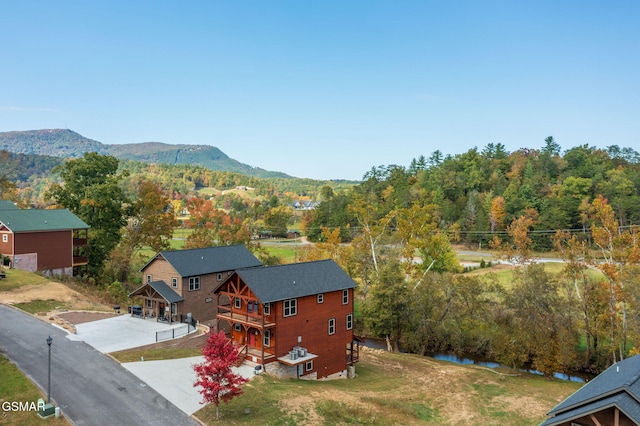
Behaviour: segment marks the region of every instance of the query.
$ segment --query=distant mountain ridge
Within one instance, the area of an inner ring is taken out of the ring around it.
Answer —
[[[40,130],[0,132],[0,150],[21,154],[31,154],[44,155],[63,158],[75,158],[82,157],[85,152],[97,152],[104,155],[111,155],[117,158],[140,161],[150,163],[181,164],[189,164],[202,166],[213,170],[233,172],[253,177],[268,178],[291,178],[288,174],[253,167],[233,159],[216,147],[207,145],[176,145],[157,142],[149,142],[111,145],[102,143],[85,137],[71,130],[65,129],[44,129]]]

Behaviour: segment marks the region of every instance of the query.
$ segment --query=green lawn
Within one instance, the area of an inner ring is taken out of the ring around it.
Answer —
[[[39,275],[17,269],[11,269],[3,268],[7,278],[0,279],[0,291],[10,291],[20,287],[31,285],[39,285],[47,283],[49,279]]]
[[[415,355],[380,352],[361,360],[356,366],[357,378],[347,380],[311,381],[291,379],[281,380],[265,375],[256,376],[244,386],[245,393],[228,403],[220,405],[221,419],[215,420],[215,406],[206,406],[195,415],[206,424],[244,425],[286,425],[309,424],[327,425],[344,424],[378,425],[403,424],[440,425],[444,424],[493,425],[513,424],[534,426],[544,420],[546,412],[581,386],[577,383],[556,381],[534,376],[508,377],[467,366],[460,366]]]
[[[38,398],[42,398],[46,400],[46,396],[29,380],[28,380],[20,370],[4,356],[0,355],[0,402],[23,402],[21,403],[33,402],[37,403]],[[68,424],[64,418],[52,418],[44,419],[40,418],[36,411],[4,411],[0,409],[0,424],[27,426],[34,425],[66,425]]]
[[[24,311],[32,314],[36,314],[40,312],[47,312],[51,311],[55,309],[69,309],[69,306],[64,302],[62,302],[57,300],[50,299],[46,300],[34,300],[29,302],[19,303],[14,304],[15,307]]]
[[[132,349],[116,352],[109,354],[121,363],[134,362],[140,361],[143,357],[145,361],[160,360],[175,359],[193,357],[202,355],[200,348],[161,348],[157,349]]]

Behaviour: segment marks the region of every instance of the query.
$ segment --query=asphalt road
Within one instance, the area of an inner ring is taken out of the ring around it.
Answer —
[[[51,348],[51,400],[74,425],[95,425],[99,426],[145,424],[198,425],[195,421],[112,359],[102,354],[83,342],[69,340],[65,337],[67,333],[45,322],[10,307],[0,304],[0,351],[12,361],[34,382],[46,393],[48,380],[48,348],[46,340],[49,335],[54,339]]]

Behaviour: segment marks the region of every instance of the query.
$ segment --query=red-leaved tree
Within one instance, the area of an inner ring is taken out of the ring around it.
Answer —
[[[202,404],[209,403],[215,404],[216,408],[216,418],[219,418],[219,404],[221,401],[226,403],[243,392],[241,386],[248,380],[232,371],[232,367],[238,360],[238,354],[237,350],[225,335],[223,331],[216,333],[210,332],[206,343],[202,348],[202,352],[205,358],[205,362],[193,366],[196,373],[197,377],[194,387],[199,386],[203,389],[198,391],[203,395]]]

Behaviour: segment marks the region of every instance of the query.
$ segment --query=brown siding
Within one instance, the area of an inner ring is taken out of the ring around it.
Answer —
[[[200,290],[189,291],[189,277],[184,277],[182,283],[184,289],[182,296],[185,300],[184,305],[184,309],[185,313],[190,312],[195,319],[201,322],[206,322],[210,324],[216,318],[217,312],[217,300],[215,292],[222,283],[229,273],[222,273],[222,281],[217,280],[217,273],[200,276]],[[211,302],[207,302],[210,298]]]
[[[147,279],[147,275],[151,275],[151,281],[163,281],[171,288],[183,297],[185,300],[180,306],[178,314],[182,314],[184,319],[187,313],[191,313],[193,318],[201,322],[208,323],[215,319],[217,314],[217,305],[215,291],[223,281],[217,281],[217,273],[200,276],[200,290],[189,291],[189,277],[181,277],[173,267],[163,257],[157,257],[148,264],[142,272],[142,278],[145,283]],[[173,277],[178,278],[178,288],[173,288],[171,282]],[[226,271],[222,275],[223,280],[229,275]]]
[[[318,378],[326,377],[346,369],[346,345],[353,340],[353,330],[346,330],[346,314],[353,314],[353,290],[349,289],[349,304],[342,305],[342,291],[338,291],[324,294],[324,303],[318,304],[316,295],[297,299],[297,315],[289,317],[283,317],[283,302],[278,302],[271,308],[277,319],[277,327],[271,342],[275,341],[277,357],[285,356],[295,345],[307,348],[309,352],[319,356],[314,361],[313,372],[317,372]],[[330,318],[335,318],[335,334],[328,335],[328,322]],[[303,338],[298,344],[298,336]]]
[[[37,270],[50,270],[62,268],[68,268],[73,266],[73,249],[72,244],[73,238],[71,229],[66,231],[59,231],[32,233],[22,233],[14,234],[15,238],[15,254],[38,253],[38,261]]]

